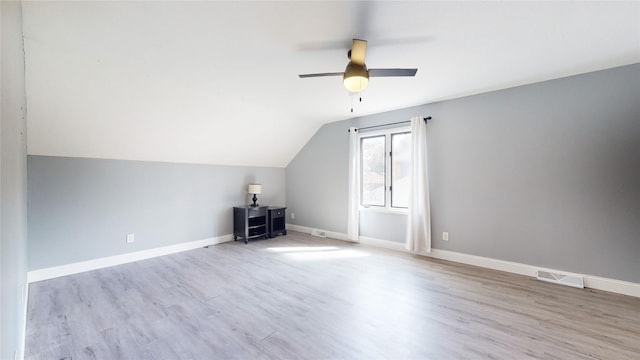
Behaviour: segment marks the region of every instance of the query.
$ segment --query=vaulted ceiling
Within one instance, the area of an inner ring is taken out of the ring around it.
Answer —
[[[23,1],[28,119],[28,154],[237,165],[285,167],[322,124],[359,116],[640,62],[640,2],[227,2],[51,2]],[[346,54],[353,38],[368,39],[367,63],[369,67],[418,67],[416,78],[372,78],[368,88],[362,93],[363,103],[354,102],[354,113],[350,112],[352,100],[339,77],[300,79],[297,75],[302,73],[343,71],[347,61]]]

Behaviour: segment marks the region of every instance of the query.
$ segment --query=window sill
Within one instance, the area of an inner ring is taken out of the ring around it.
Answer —
[[[401,215],[407,215],[408,213],[408,209],[402,208],[396,208],[376,207],[372,206],[370,207],[366,207],[360,206],[359,209],[360,212],[364,212],[383,213]]]

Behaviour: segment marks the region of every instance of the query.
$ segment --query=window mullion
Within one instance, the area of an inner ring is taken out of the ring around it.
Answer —
[[[392,161],[391,154],[391,136],[389,131],[385,135],[385,179],[386,183],[385,200],[385,208],[390,209],[391,207],[391,189],[392,185],[391,168]]]

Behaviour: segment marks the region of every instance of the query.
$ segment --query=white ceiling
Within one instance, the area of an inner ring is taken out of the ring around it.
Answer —
[[[28,114],[28,150],[29,154],[236,165],[285,167],[322,124],[348,118],[640,62],[640,2],[305,2],[27,2],[23,2]],[[343,71],[347,61],[346,54],[352,38],[368,39],[367,65],[371,68],[392,67],[418,67],[416,78],[372,78],[353,114],[350,110],[351,99],[338,78],[298,79],[300,73]]]

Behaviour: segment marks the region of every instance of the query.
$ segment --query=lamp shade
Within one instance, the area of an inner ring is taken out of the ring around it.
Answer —
[[[247,192],[251,194],[261,194],[262,189],[262,185],[260,184],[249,184],[248,186],[248,190]]]

